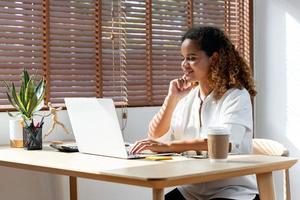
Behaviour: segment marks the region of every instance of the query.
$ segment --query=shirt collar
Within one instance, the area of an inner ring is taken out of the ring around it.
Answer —
[[[215,102],[215,100],[213,100],[213,95],[214,91],[213,90],[203,99],[201,99],[200,94],[200,86],[198,86],[198,91],[197,96],[199,99],[201,103],[202,101],[205,102],[210,101]]]

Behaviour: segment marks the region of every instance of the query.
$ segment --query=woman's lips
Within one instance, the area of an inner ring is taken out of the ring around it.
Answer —
[[[185,70],[184,75],[187,76],[192,73],[194,72],[192,71],[186,71]]]

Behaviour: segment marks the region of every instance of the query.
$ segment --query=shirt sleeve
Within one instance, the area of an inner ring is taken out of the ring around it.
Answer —
[[[238,125],[243,126],[247,129],[253,130],[252,129],[252,109],[250,97],[249,93],[244,89],[245,90],[240,90],[236,89],[236,90],[229,94],[224,101],[221,109],[220,118],[220,122],[225,125],[226,124],[234,124]]]
[[[231,133],[230,136],[229,141],[231,144],[231,153],[235,154],[239,154],[244,153],[242,147],[242,141],[246,133],[246,128],[244,126],[233,124],[226,124],[225,127],[228,128],[229,132]]]
[[[252,121],[252,108],[251,103],[250,96],[246,90],[236,90],[236,91],[228,95],[225,100],[224,100],[220,117],[222,117],[220,121],[222,125],[228,128],[231,134],[230,137],[230,141],[232,145],[232,153],[244,153],[248,152],[248,147],[245,146],[251,146],[251,144],[245,144],[245,138],[252,138],[252,127],[253,122]],[[248,133],[250,135],[244,135]],[[248,142],[251,143],[251,141]]]

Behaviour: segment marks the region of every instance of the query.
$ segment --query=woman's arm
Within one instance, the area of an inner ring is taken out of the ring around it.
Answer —
[[[139,153],[145,150],[150,150],[154,152],[173,152],[180,153],[191,150],[198,151],[207,151],[207,139],[196,139],[184,140],[168,142],[164,143],[153,140],[147,139],[148,140],[143,140],[136,143],[130,152],[134,154]]]
[[[167,96],[161,108],[158,113],[154,116],[149,125],[149,129],[148,134],[149,138],[155,139],[160,137],[164,135],[170,128],[171,120],[173,112],[178,102],[176,99],[171,97],[172,96]]]
[[[162,136],[166,133],[167,133],[170,128],[172,115],[174,110],[175,110],[177,104],[183,97],[187,95],[190,90],[192,89],[192,84],[187,82],[183,76],[183,78],[172,80],[170,83],[168,94],[160,110],[154,117],[151,121],[149,125],[149,129],[148,134],[149,138],[154,139],[158,138]]]
[[[197,139],[184,140],[178,141],[174,141],[169,143],[170,148],[171,152],[177,152],[179,153],[192,150],[199,152],[200,151],[207,151],[208,147],[207,146],[207,139],[199,138]]]

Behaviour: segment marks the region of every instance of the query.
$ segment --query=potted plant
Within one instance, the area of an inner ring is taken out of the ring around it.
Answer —
[[[33,117],[38,114],[36,112],[43,107],[43,101],[45,93],[45,83],[44,79],[36,80],[36,75],[30,76],[26,69],[24,69],[21,76],[21,83],[19,91],[17,91],[14,82],[10,86],[5,82],[7,89],[6,93],[9,101],[14,108],[18,111],[17,115],[22,117],[23,125],[23,145],[29,150],[42,149],[42,129],[43,123],[42,121],[36,124],[35,125]],[[8,113],[12,117],[17,117],[14,114]]]

